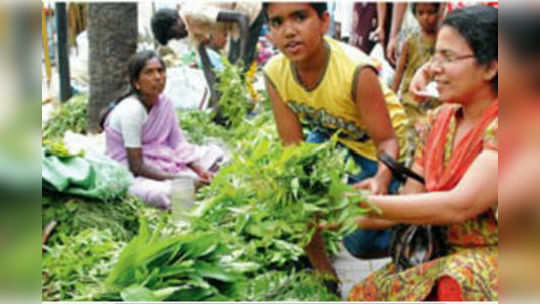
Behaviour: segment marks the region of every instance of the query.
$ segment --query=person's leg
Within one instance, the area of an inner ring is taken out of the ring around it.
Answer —
[[[243,58],[240,58],[240,39],[235,40],[231,38],[230,41],[228,58],[230,62],[235,62],[239,59],[243,60],[243,67],[246,72],[255,57],[256,49],[260,34],[264,24],[264,17],[262,9],[258,16],[250,26],[249,31],[248,37],[244,37],[247,39],[246,47]]]
[[[171,185],[170,181],[159,181],[146,178],[142,177],[138,177],[133,180],[133,182],[128,189],[128,193],[135,196],[139,198],[149,205],[162,210],[169,210],[171,207],[171,202],[170,198],[171,194]]]
[[[248,40],[244,54],[244,58],[242,58],[245,66],[245,70],[249,69],[251,64],[256,57],[258,41],[264,24],[264,15],[262,10],[249,28],[249,35]]]

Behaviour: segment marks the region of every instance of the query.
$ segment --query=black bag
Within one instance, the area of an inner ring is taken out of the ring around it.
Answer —
[[[418,265],[425,263],[448,254],[447,235],[447,227],[427,225],[398,225],[392,229],[391,238],[390,250],[393,262],[399,271]]]
[[[402,224],[392,228],[391,237],[390,250],[393,261],[399,271],[418,265],[422,264],[434,259],[444,256],[448,254],[447,235],[447,228],[442,226],[422,225],[408,225]],[[394,177],[404,183],[408,178],[412,178],[425,185],[425,179],[404,166],[384,152],[379,156],[379,160],[383,162],[392,172]]]

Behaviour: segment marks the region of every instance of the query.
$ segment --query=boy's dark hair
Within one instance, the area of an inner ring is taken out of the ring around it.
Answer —
[[[443,22],[443,26],[450,26],[461,34],[473,51],[476,61],[482,65],[487,65],[494,61],[498,61],[498,9],[490,6],[482,5],[478,5],[455,10],[448,14]],[[491,83],[494,90],[498,91],[498,76],[495,76]]]
[[[418,4],[430,4],[436,6],[436,9],[439,10],[440,8],[441,3],[439,2],[413,2],[411,5],[412,13],[415,14],[416,14],[416,9]]]
[[[327,9],[327,3],[325,2],[309,2],[308,4],[315,10],[316,10],[319,17],[322,17],[325,11],[326,13]],[[263,10],[265,18],[268,21],[267,9],[270,4],[278,3],[280,2],[263,2]]]
[[[178,20],[180,18],[178,13],[176,10],[168,8],[164,8],[157,11],[152,17],[151,22],[151,26],[154,37],[161,45],[166,45],[171,38],[169,33],[171,28]]]

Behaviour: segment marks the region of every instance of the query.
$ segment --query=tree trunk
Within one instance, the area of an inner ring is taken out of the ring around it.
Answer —
[[[100,131],[99,121],[100,112],[121,93],[128,83],[127,64],[128,59],[136,52],[138,31],[137,12],[137,3],[90,3],[88,9],[89,73],[89,79],[90,83],[89,92],[88,117],[88,132],[95,133]]]

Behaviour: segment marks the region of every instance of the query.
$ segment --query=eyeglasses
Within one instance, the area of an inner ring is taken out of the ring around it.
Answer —
[[[431,58],[430,63],[433,64],[438,63],[436,64],[444,65],[462,60],[472,58],[476,57],[475,56],[474,54],[458,56],[452,56],[437,54],[436,54]]]

